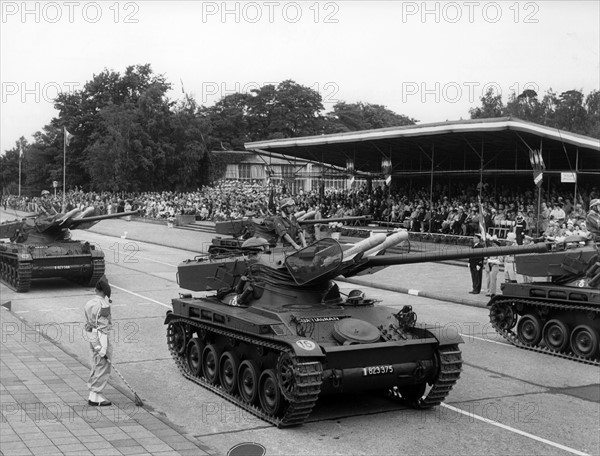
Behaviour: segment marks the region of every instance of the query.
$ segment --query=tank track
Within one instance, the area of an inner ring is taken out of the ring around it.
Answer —
[[[491,324],[496,331],[500,335],[511,344],[520,348],[536,352],[543,353],[557,357],[592,365],[600,366],[600,358],[589,359],[578,356],[571,352],[557,352],[543,346],[532,346],[522,343],[515,332],[511,330],[506,330],[499,327],[494,308],[494,306],[501,304],[511,305],[517,303],[521,303],[528,307],[543,308],[549,308],[563,310],[592,312],[600,316],[600,309],[595,306],[585,305],[563,304],[537,301],[533,300],[509,298],[499,298],[492,302],[489,315]]]
[[[413,402],[407,402],[411,407],[423,410],[438,406],[442,403],[458,380],[462,371],[462,354],[457,344],[439,346],[438,355],[438,360],[440,367],[439,373],[427,395]],[[389,391],[390,396],[401,401],[406,402],[397,388],[394,388]]]
[[[31,283],[32,272],[33,266],[32,261],[19,261],[16,256],[4,253],[0,253],[0,280],[11,289],[19,293],[29,291]]]
[[[167,341],[169,350],[179,369],[186,378],[217,394],[250,413],[280,428],[302,424],[310,414],[317,400],[321,389],[322,379],[322,364],[317,361],[303,361],[296,356],[291,348],[286,345],[260,339],[210,326],[182,318],[170,320],[167,329]],[[181,323],[191,326],[194,331],[204,331],[221,335],[235,341],[244,342],[278,352],[280,357],[283,353],[288,354],[294,366],[296,388],[292,400],[288,400],[289,404],[283,415],[279,417],[267,413],[260,407],[243,401],[239,394],[232,395],[227,392],[219,385],[211,385],[205,378],[192,375],[188,367],[184,354],[178,354],[172,341],[173,335],[173,324]]]
[[[98,281],[102,276],[105,272],[105,262],[103,258],[98,259],[93,259],[92,266],[93,271],[89,281],[87,281],[86,285],[91,287],[95,287]]]

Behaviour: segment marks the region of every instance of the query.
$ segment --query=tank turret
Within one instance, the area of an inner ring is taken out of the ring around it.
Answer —
[[[490,320],[496,331],[515,346],[600,366],[599,342],[600,338],[600,265],[598,247],[590,238],[571,236],[558,243],[548,243],[549,252],[542,255],[516,257],[515,262],[517,281],[501,284],[502,294],[494,297],[490,302]]]
[[[224,397],[257,416],[280,427],[301,424],[309,415],[319,396],[369,390],[380,391],[403,404],[418,408],[428,408],[441,404],[459,379],[462,363],[459,336],[449,335],[438,327],[417,322],[417,315],[408,304],[399,309],[382,306],[360,290],[342,291],[333,278],[342,275],[348,277],[396,264],[547,251],[545,245],[470,249],[458,253],[384,256],[384,250],[408,238],[407,232],[396,232],[389,235],[381,233],[352,245],[343,245],[332,239],[322,239],[299,251],[257,242],[247,244],[228,256],[207,254],[182,262],[178,268],[178,283],[182,288],[192,291],[216,291],[198,298],[187,292],[172,301],[173,310],[166,317],[168,347],[181,373],[190,380]]]
[[[0,246],[1,281],[17,292],[25,292],[29,290],[32,279],[41,278],[64,277],[92,287],[105,272],[104,253],[87,242],[74,241],[70,239],[70,229],[87,229],[102,220],[137,214],[137,211],[105,215],[95,215],[95,209],[92,207],[82,211],[76,209],[64,214],[32,216],[0,224]]]

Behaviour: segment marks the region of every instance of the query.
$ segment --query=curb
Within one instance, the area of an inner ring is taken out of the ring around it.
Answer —
[[[137,407],[142,408],[150,415],[170,428],[199,449],[209,455],[215,455],[214,450],[188,433],[183,431],[180,427],[171,422],[164,416],[156,412],[152,406],[145,404]],[[91,366],[83,361],[76,355],[33,326],[24,318],[15,314],[10,310],[4,306],[0,308],[0,312],[8,312],[14,318],[22,322],[27,327],[38,334],[44,339],[51,344],[84,367],[91,369]],[[112,378],[109,383],[112,387],[126,398],[134,402],[130,395],[130,391],[118,384],[116,385]],[[145,427],[143,424],[139,423],[141,426]]]

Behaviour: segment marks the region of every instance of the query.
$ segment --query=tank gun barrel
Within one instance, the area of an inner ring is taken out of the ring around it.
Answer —
[[[327,224],[331,222],[341,222],[352,221],[365,220],[370,219],[370,217],[364,216],[351,216],[347,217],[343,217],[323,219],[316,219],[300,220],[297,222],[301,225],[322,224]]]
[[[453,252],[441,253],[433,252],[416,255],[415,254],[403,255],[373,256],[368,258],[366,266],[368,267],[397,265],[449,260],[488,257],[508,255],[515,255],[537,253],[545,253],[549,250],[546,244],[533,244],[529,245],[524,245],[505,247],[492,247],[475,249],[471,249],[459,252]]]
[[[119,218],[132,215],[138,215],[140,211],[136,211],[122,212],[118,213],[95,216],[86,217],[78,219],[72,219],[68,221],[68,227],[76,227],[79,225],[89,223],[94,223],[103,220],[111,219],[115,218]]]

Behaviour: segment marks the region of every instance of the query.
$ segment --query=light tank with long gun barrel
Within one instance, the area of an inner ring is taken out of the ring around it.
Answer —
[[[119,213],[107,215],[94,215],[95,209],[91,207],[83,211],[75,209],[67,213],[50,216],[33,216],[0,224],[0,239],[6,239],[0,242],[0,280],[16,292],[28,292],[32,279],[61,277],[71,279],[88,286],[94,286],[105,271],[104,253],[88,242],[70,240],[70,229],[87,229],[102,220],[137,214],[137,211]]]
[[[178,265],[178,282],[181,288],[192,291],[216,290],[215,294],[199,297],[186,293],[171,301],[173,308],[166,317],[168,347],[180,371],[185,377],[214,392],[264,420],[280,427],[299,425],[308,417],[319,396],[327,394],[360,392],[370,390],[381,391],[414,408],[428,408],[439,405],[446,397],[460,376],[462,362],[459,335],[447,335],[441,328],[417,323],[417,316],[409,305],[396,309],[379,305],[359,289],[343,294],[333,279],[341,275],[348,277],[396,264],[546,251],[545,245],[488,248],[456,253],[388,256],[380,255],[383,250],[407,239],[407,232],[397,232],[387,236],[381,233],[346,248],[333,239],[325,238],[290,254],[278,247],[270,250],[267,241],[256,238],[228,256],[205,254]],[[398,299],[392,305],[403,303]]]
[[[551,251],[542,255],[531,255],[515,257],[516,273],[529,278],[526,283],[505,283],[501,285],[502,294],[493,297],[489,303],[490,309],[490,320],[496,331],[512,344],[519,347],[550,354],[591,364],[600,365],[599,343],[600,337],[600,264],[598,247],[592,239],[579,236],[571,236],[560,242],[550,244]]]

